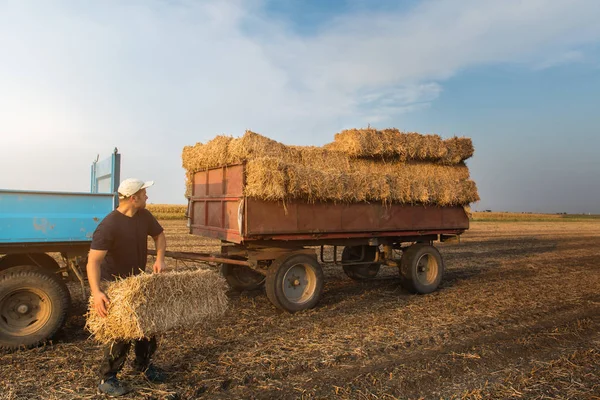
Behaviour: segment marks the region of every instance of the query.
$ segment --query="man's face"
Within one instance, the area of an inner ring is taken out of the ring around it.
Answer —
[[[142,209],[146,207],[146,201],[148,197],[146,193],[146,189],[142,189],[132,196],[131,197],[132,204],[138,209]]]

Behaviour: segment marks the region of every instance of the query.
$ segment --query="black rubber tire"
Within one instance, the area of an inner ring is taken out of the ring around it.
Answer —
[[[352,265],[343,265],[343,269],[346,275],[352,279],[358,281],[372,279],[376,277],[380,269],[380,263],[370,263],[372,264]],[[342,253],[342,262],[346,262],[360,259],[362,252],[361,248],[364,246],[346,246]],[[374,246],[365,246],[365,260],[374,260],[376,253],[379,250]]]
[[[435,247],[429,244],[421,243],[417,243],[405,250],[400,261],[400,273],[402,286],[410,292],[418,294],[427,294],[436,290],[440,284],[443,277],[444,269],[444,264],[440,253]]]
[[[57,261],[46,253],[22,253],[18,254],[10,254],[0,257],[0,272],[9,268],[17,266],[29,265],[42,267],[45,270],[55,272],[59,270],[60,266]]]
[[[16,266],[0,272],[0,348],[11,349],[34,347],[52,338],[63,325],[66,319],[71,302],[69,290],[59,276],[50,272],[41,269],[37,266]],[[11,300],[14,299],[15,293],[33,298],[43,304],[40,308],[45,308],[48,315],[44,317],[45,321],[41,322],[32,321],[28,326],[29,332],[18,333],[20,328],[15,325],[11,316],[2,314],[10,308]],[[44,300],[34,291],[39,291],[45,298]],[[41,324],[35,327],[37,323]]]
[[[221,264],[221,272],[232,289],[238,291],[248,291],[260,289],[264,286],[265,276],[255,271],[250,267],[232,264]]]
[[[315,256],[303,253],[293,253],[281,257],[275,260],[270,266],[267,272],[265,287],[267,296],[272,303],[277,307],[282,310],[292,313],[312,308],[318,303],[322,293],[324,281],[323,271]],[[303,298],[295,299],[290,295],[285,294],[295,290],[294,286],[298,286],[298,289],[303,289],[299,285],[306,286],[303,290],[301,294]],[[301,271],[304,271],[305,277],[305,282],[294,278],[292,271],[296,268]],[[286,276],[288,272],[292,275],[288,279],[294,279],[294,282],[299,282],[298,285],[290,281],[286,283]]]

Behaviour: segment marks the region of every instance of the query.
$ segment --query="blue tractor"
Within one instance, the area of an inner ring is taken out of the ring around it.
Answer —
[[[67,317],[71,301],[70,294],[66,284],[66,280],[79,281],[85,294],[84,276],[85,264],[93,233],[100,221],[118,205],[117,189],[120,177],[120,155],[116,149],[107,160],[93,162],[91,170],[91,188],[90,193],[26,191],[0,189],[0,348],[12,349],[36,346],[48,340],[61,329]]]

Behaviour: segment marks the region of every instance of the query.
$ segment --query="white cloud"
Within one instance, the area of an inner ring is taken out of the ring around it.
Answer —
[[[534,69],[541,70],[563,65],[567,64],[578,63],[584,62],[585,58],[583,52],[579,51],[566,51],[556,56],[550,57],[534,66]]]
[[[535,67],[580,60],[577,48],[600,39],[600,3],[595,0],[489,0],[425,1],[407,11],[339,15],[314,35],[302,38],[283,23],[264,16],[261,2],[185,1],[140,0],[91,2],[61,1],[44,2],[15,0],[0,2],[0,135],[5,145],[0,158],[1,171],[14,170],[0,175],[0,187],[47,189],[57,188],[87,190],[88,161],[99,152],[109,154],[116,145],[123,154],[123,174],[156,179],[155,202],[182,202],[183,174],[179,164],[182,146],[207,140],[220,133],[241,134],[247,127],[288,143],[321,144],[331,140],[334,133],[342,128],[376,123],[384,127],[398,115],[428,106],[442,92],[444,80],[470,67],[500,63],[525,63]],[[46,173],[59,174],[64,171],[64,180],[59,186],[54,179],[38,179]]]
[[[600,2],[586,0],[564,1],[555,0],[503,1],[462,0],[458,1],[426,1],[405,14],[383,13],[351,15],[336,19],[335,23],[321,34],[291,47],[286,40],[273,49],[272,57],[288,52],[295,54],[294,64],[296,75],[312,76],[311,85],[316,88],[324,87],[351,91],[358,87],[385,87],[386,85],[435,79],[444,79],[455,74],[463,68],[496,63],[529,61],[547,57],[548,52],[568,48],[573,45],[595,41],[600,37],[600,25],[596,23],[600,10]]]

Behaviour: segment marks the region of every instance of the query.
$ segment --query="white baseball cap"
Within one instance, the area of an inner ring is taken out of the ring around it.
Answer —
[[[149,187],[153,185],[155,181],[147,181],[145,182],[141,180],[133,178],[129,178],[121,182],[119,186],[118,191],[119,195],[124,198],[129,197],[141,190]]]

